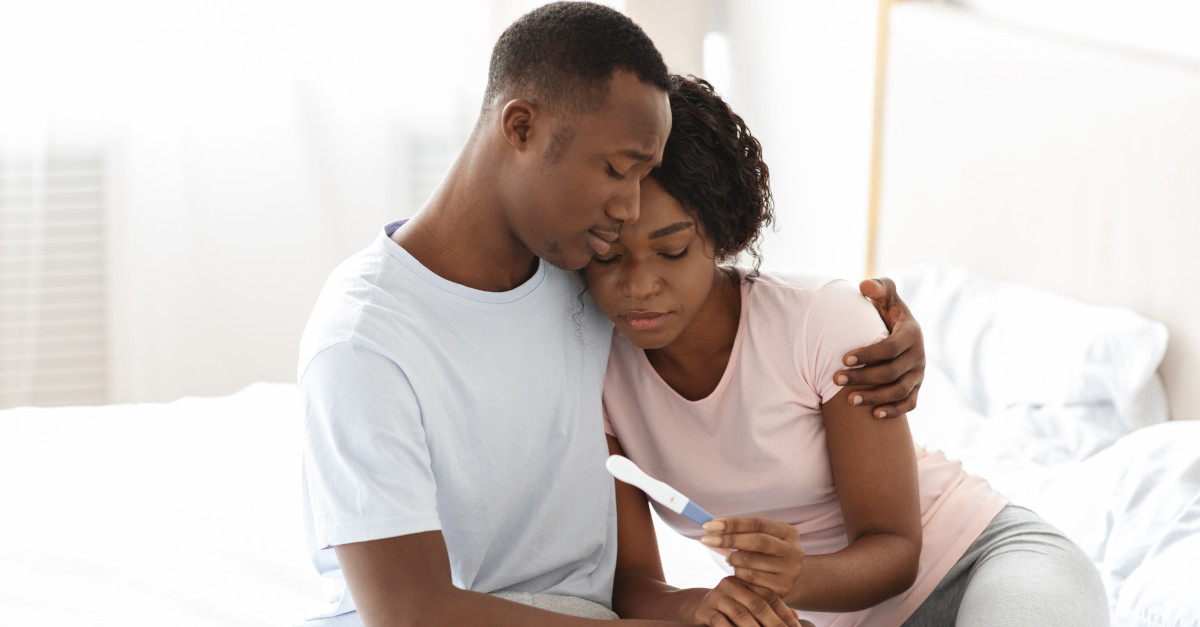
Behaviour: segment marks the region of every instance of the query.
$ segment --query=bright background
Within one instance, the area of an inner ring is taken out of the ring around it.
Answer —
[[[298,339],[322,282],[337,263],[371,241],[385,222],[414,214],[462,146],[478,112],[491,45],[508,22],[541,3],[518,1],[398,2],[394,0],[0,0],[0,244],[27,266],[39,239],[69,232],[91,236],[103,252],[95,270],[97,322],[58,339],[59,366],[46,367],[45,287],[0,264],[0,389],[0,405],[171,400],[182,396],[228,394],[256,381],[294,381]],[[709,77],[763,142],[777,200],[778,224],[765,245],[766,266],[808,269],[857,279],[864,272],[876,3],[865,0],[629,0],[610,3],[642,25],[661,48],[671,70]],[[55,155],[95,155],[100,171],[96,216],[75,222],[38,222],[38,210],[51,202],[42,190]],[[29,386],[36,368],[51,369],[56,384],[34,395]],[[86,373],[73,366],[73,351],[84,345],[99,365]],[[10,217],[31,209],[36,228],[16,224]],[[87,392],[70,389],[87,375],[99,381]]]

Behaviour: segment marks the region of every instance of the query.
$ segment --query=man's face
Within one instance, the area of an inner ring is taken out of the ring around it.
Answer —
[[[557,267],[572,270],[584,267],[593,255],[607,253],[611,243],[616,240],[622,223],[634,221],[638,218],[640,182],[660,160],[672,121],[665,91],[642,82],[634,74],[618,71],[613,75],[605,105],[597,111],[576,115],[568,122],[572,135],[566,145],[557,147],[550,159],[545,158],[553,140],[542,132],[534,154],[540,155],[540,163],[528,163],[523,192],[525,203],[514,209],[510,222],[515,236],[532,252]]]

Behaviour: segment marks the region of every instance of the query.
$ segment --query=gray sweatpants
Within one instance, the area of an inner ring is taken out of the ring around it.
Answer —
[[[1109,625],[1107,596],[1096,568],[1081,549],[1056,528],[1025,508],[1009,505],[998,514],[925,601],[903,625],[907,627],[981,627],[1047,625],[1059,627],[1105,627]]]

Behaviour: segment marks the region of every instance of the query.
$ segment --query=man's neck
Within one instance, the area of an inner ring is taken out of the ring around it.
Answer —
[[[491,170],[484,165],[478,151],[467,150],[460,156],[442,183],[419,213],[391,235],[392,239],[429,270],[449,281],[482,291],[501,292],[511,290],[528,280],[538,269],[538,258],[513,236],[506,222],[502,201],[487,175]]]

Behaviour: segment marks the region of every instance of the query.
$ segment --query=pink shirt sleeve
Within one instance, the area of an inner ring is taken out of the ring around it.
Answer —
[[[842,359],[847,352],[867,346],[887,337],[888,331],[874,306],[855,287],[842,279],[826,283],[815,293],[809,310],[804,332],[804,345],[807,362],[813,374],[813,382],[820,396],[822,403],[827,402],[840,391],[842,386],[836,385],[833,379],[834,373],[845,368]]]

